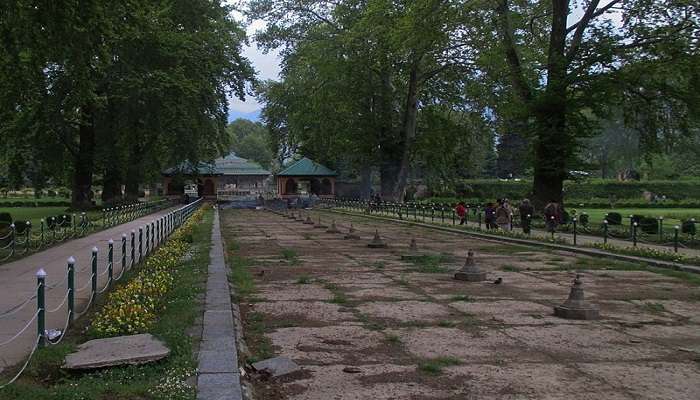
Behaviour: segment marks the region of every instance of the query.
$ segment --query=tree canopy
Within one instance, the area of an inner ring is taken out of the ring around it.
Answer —
[[[561,200],[563,183],[570,171],[587,160],[581,148],[613,121],[638,133],[641,152],[652,153],[667,143],[697,135],[698,83],[698,59],[699,9],[695,2],[667,0],[525,0],[470,1],[426,0],[386,1],[252,0],[248,10],[249,17],[264,19],[268,25],[255,36],[265,48],[280,48],[283,59],[282,80],[261,85],[259,98],[267,104],[262,114],[281,153],[297,151],[331,164],[370,165],[380,171],[382,194],[388,198],[401,199],[410,170],[422,169],[422,176],[445,183],[458,176],[474,176],[482,170],[495,150],[511,156],[510,166],[524,158],[532,167],[534,200],[539,205],[552,199]]]
[[[0,105],[0,134],[5,158],[63,181],[62,171],[70,171],[74,208],[90,207],[94,175],[102,177],[104,201],[120,198],[122,182],[126,184],[126,197],[137,197],[139,185],[166,165],[172,165],[186,159],[195,160],[213,158],[228,146],[226,127],[228,94],[243,99],[255,73],[248,60],[241,56],[241,47],[247,41],[244,30],[230,16],[231,8],[210,0],[113,1],[93,0],[38,3],[21,0],[0,5]]]

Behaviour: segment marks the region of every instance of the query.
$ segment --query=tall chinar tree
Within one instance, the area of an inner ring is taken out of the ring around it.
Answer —
[[[459,87],[459,81],[471,78],[471,61],[467,39],[470,30],[465,24],[464,2],[439,0],[397,1],[378,0],[334,2],[324,1],[289,1],[255,0],[250,3],[250,16],[267,20],[267,29],[257,35],[258,41],[269,48],[282,47],[283,63],[282,84],[271,86],[278,97],[271,99],[269,93],[262,96],[286,115],[285,134],[301,143],[300,150],[305,151],[308,146],[323,146],[321,154],[354,155],[356,164],[374,165],[379,168],[382,198],[402,200],[415,147],[419,112],[423,105],[434,102],[441,92],[428,90],[434,82],[449,80]]]
[[[509,84],[521,107],[517,118],[526,123],[533,142],[534,181],[533,193],[536,204],[540,207],[550,200],[562,201],[563,184],[575,155],[578,138],[589,134],[597,128],[588,117],[592,114],[604,119],[623,106],[627,122],[637,127],[652,142],[663,136],[688,132],[693,107],[697,107],[697,94],[698,46],[700,11],[698,2],[669,0],[588,0],[582,1],[560,0],[531,1],[498,0],[479,12],[486,18],[495,21],[494,36],[486,33],[483,53],[488,54],[489,70],[501,70],[496,64],[505,65]]]
[[[63,159],[71,161],[56,170],[72,170],[72,207],[87,208],[92,204],[93,179],[96,173],[102,176],[105,192],[102,200],[110,202],[121,197],[121,184],[126,183],[126,197],[132,199],[138,197],[140,183],[164,166],[190,160],[213,158],[227,146],[226,123],[228,95],[244,98],[247,84],[253,80],[254,71],[249,62],[241,56],[241,48],[246,39],[244,31],[230,16],[231,9],[219,1],[197,0],[130,1],[74,0],[57,3],[18,0],[0,5],[0,67],[1,137],[4,143],[54,143],[49,152],[35,152],[32,156],[41,161]]]

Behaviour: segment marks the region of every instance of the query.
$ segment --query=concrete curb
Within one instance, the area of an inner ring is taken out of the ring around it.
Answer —
[[[206,288],[206,297],[204,309],[202,338],[198,357],[197,400],[239,400],[243,398],[238,367],[238,355],[235,337],[234,320],[230,297],[230,290],[220,229],[218,208],[215,212],[212,230],[212,241]]]
[[[399,220],[390,217],[371,215],[359,215],[354,213],[337,210],[326,209],[316,211],[323,211],[357,217],[370,219],[381,220],[398,224],[417,226],[446,232],[457,233],[477,238],[488,241],[510,243],[567,251],[597,257],[602,257],[611,258],[623,261],[642,263],[656,267],[671,269],[679,271],[700,274],[700,267],[673,262],[634,256],[619,254],[597,249],[550,243],[540,241],[506,237],[439,226],[420,222]]]

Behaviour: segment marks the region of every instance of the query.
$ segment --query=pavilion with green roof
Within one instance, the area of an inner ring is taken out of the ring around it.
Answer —
[[[305,157],[287,166],[280,172],[276,174],[277,188],[278,196],[282,198],[292,198],[307,194],[314,194],[323,198],[335,197],[335,182],[337,174],[336,172]]]
[[[169,168],[162,172],[164,179],[163,186],[167,195],[181,195],[185,192],[182,184],[176,184],[175,177],[183,177],[197,184],[198,195],[211,198],[222,193],[232,196],[247,196],[263,194],[265,181],[271,174],[257,163],[238,157],[233,152],[224,157],[218,158],[211,162],[200,162],[196,164],[185,162],[176,167]]]

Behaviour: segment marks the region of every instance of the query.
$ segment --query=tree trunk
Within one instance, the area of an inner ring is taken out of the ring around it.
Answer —
[[[418,82],[418,72],[419,60],[415,60],[410,72],[404,112],[402,123],[401,134],[399,139],[400,155],[396,177],[391,193],[393,201],[402,201],[407,182],[408,174],[410,168],[411,144],[415,136],[417,116]]]
[[[139,195],[139,188],[142,178],[141,169],[142,171],[141,164],[142,150],[138,143],[134,143],[130,151],[128,163],[126,170],[125,182],[125,200],[132,202],[138,201]]]
[[[533,188],[533,192],[535,207],[542,209],[548,202],[553,200],[562,203],[563,197],[563,182],[567,175],[567,164],[575,143],[567,129],[566,117],[567,109],[566,105],[567,97],[567,61],[565,53],[566,39],[566,22],[569,11],[569,0],[552,0],[552,26],[550,37],[547,72],[547,85],[545,91],[535,100],[534,109],[537,132],[535,147],[535,162]]]
[[[78,150],[74,157],[74,171],[72,192],[71,207],[77,210],[88,209],[93,206],[92,201],[93,201],[92,186],[94,162],[95,138],[94,118],[91,106],[87,106],[83,109],[84,121],[79,127],[79,141]]]
[[[372,185],[372,169],[369,164],[365,164],[361,167],[360,174],[360,199],[369,199],[371,191]]]
[[[122,200],[120,172],[113,161],[115,160],[110,160],[109,164],[105,169],[103,180],[103,189],[101,198],[104,204],[114,204],[119,202]]]

